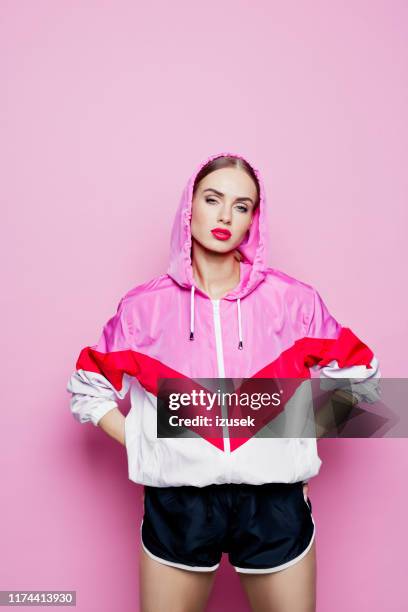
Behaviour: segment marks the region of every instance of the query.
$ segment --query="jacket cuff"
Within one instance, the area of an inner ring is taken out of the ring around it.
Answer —
[[[98,426],[99,421],[111,410],[118,407],[117,401],[112,400],[108,400],[99,406],[93,409],[90,415],[90,419],[95,426]]]

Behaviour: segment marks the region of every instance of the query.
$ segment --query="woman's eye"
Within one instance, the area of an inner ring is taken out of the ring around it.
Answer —
[[[238,205],[237,207],[240,212],[244,213],[248,212],[248,208],[244,205]],[[216,199],[212,198],[205,198],[205,201],[208,203],[214,204],[218,204],[218,202]]]

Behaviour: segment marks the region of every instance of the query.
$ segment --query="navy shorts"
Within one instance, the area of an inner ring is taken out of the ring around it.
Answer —
[[[312,515],[312,506],[309,498],[303,495],[303,482],[294,483],[238,484],[212,484],[204,487],[186,486],[157,487],[145,486],[144,514],[140,527],[141,544],[148,555],[159,562],[183,569],[195,571],[213,571],[219,566],[223,552],[228,553],[229,561],[237,572],[252,573],[263,573],[279,571],[294,564],[306,555],[312,545],[315,535],[315,525]]]

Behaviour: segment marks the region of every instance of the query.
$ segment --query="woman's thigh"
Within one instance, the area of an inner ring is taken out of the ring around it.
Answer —
[[[204,612],[215,578],[216,571],[201,572],[181,569],[169,566],[159,562],[148,556],[145,551],[141,548],[139,570],[140,608],[141,612]]]
[[[285,569],[275,572],[260,574],[250,574],[238,573],[240,580],[249,600],[253,612],[315,612],[316,608],[316,539],[308,552],[301,560]]]

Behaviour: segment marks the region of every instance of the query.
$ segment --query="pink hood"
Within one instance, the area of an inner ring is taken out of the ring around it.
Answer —
[[[238,348],[243,349],[241,312],[240,303],[241,299],[253,291],[264,280],[267,273],[267,256],[268,234],[267,211],[264,185],[258,169],[245,157],[236,153],[224,152],[211,155],[201,162],[190,177],[183,191],[173,224],[170,242],[170,259],[167,273],[179,286],[190,290],[191,294],[190,327],[190,340],[194,340],[194,295],[196,291],[208,297],[197,285],[193,276],[191,257],[191,249],[192,241],[190,224],[192,211],[192,196],[195,179],[200,170],[210,161],[221,156],[231,156],[243,159],[251,166],[258,180],[260,192],[260,202],[254,214],[254,218],[246,238],[239,246],[239,250],[244,257],[240,265],[241,275],[239,284],[232,290],[227,293],[223,299],[237,302],[238,331],[239,337]]]

